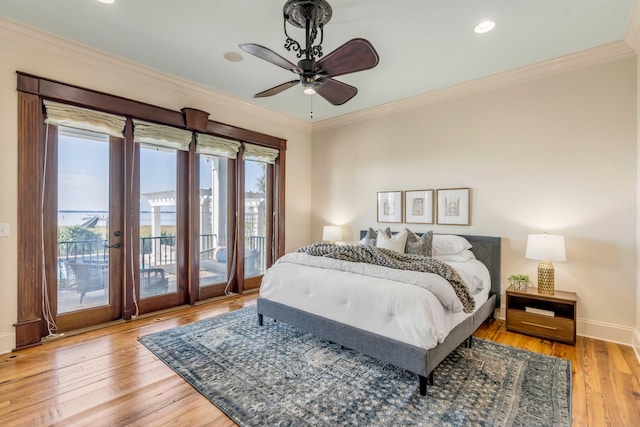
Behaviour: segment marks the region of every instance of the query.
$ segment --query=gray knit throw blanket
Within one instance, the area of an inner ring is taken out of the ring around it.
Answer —
[[[434,259],[418,255],[406,254],[378,247],[361,245],[337,245],[330,243],[315,243],[308,246],[300,248],[295,252],[303,252],[313,256],[321,256],[346,261],[367,263],[396,269],[432,273],[439,275],[448,281],[463,305],[465,314],[475,311],[475,302],[466,285],[455,270],[450,265]]]

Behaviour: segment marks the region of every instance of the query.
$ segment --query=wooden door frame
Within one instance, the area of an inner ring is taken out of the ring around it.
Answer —
[[[43,219],[41,210],[44,154],[44,116],[42,103],[44,99],[124,116],[128,118],[125,130],[124,177],[125,191],[129,192],[135,176],[129,168],[134,152],[132,141],[133,131],[130,123],[133,118],[190,130],[194,129],[186,124],[186,111],[175,111],[125,98],[17,71],[18,133],[18,213],[17,320],[15,324],[16,350],[38,345],[45,334],[42,301],[43,258],[42,253],[43,229]],[[284,241],[285,189],[284,184],[286,149],[287,140],[207,119],[200,131],[212,135],[278,149],[279,153],[276,175],[277,184],[276,193],[277,231],[274,237],[275,249],[268,264],[284,254]],[[125,199],[123,240],[130,239],[130,244],[124,247],[123,255],[128,259],[140,244],[133,238],[134,218],[133,203]],[[133,293],[134,269],[130,262],[124,262],[125,293],[122,318],[129,320],[134,312]],[[236,291],[242,291],[236,282]]]

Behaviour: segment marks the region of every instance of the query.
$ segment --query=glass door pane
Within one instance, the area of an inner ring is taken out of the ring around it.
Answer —
[[[139,290],[141,298],[149,297],[177,292],[177,281],[176,270],[177,266],[176,223],[177,165],[177,152],[173,150],[158,149],[140,146],[140,155],[140,276]]]
[[[227,222],[228,190],[228,159],[224,158],[205,155],[199,155],[199,162],[200,177],[199,181],[200,203],[199,209],[200,227],[200,251],[199,255],[200,261],[199,283],[200,287],[227,282],[228,278],[228,267],[230,259],[228,249]]]
[[[110,301],[109,258],[109,251],[106,247],[109,233],[109,170],[110,154],[109,137],[105,135],[60,127],[58,134],[58,216],[57,239],[58,258],[57,269],[57,315],[90,308],[108,305]]]
[[[245,220],[244,226],[245,232],[244,241],[245,251],[244,270],[245,278],[255,277],[263,274],[265,270],[266,260],[266,200],[265,195],[267,174],[266,176],[267,163],[252,161],[245,161],[245,196],[244,194]]]

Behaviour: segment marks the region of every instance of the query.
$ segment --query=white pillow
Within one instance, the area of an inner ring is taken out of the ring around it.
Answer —
[[[392,233],[389,227],[388,227],[384,230],[380,230],[380,229],[376,232],[373,228],[369,227],[364,237],[360,242],[362,245],[376,246],[377,236],[379,233],[383,233],[387,235],[389,237]]]
[[[376,242],[376,247],[392,250],[397,252],[404,253],[407,237],[408,235],[406,230],[403,231],[391,236],[389,236],[381,230],[378,230]]]
[[[455,235],[448,235],[434,234],[432,244],[432,256],[443,255],[448,255],[457,254],[467,249],[471,249],[472,245],[463,237]]]
[[[463,262],[471,260],[476,259],[474,254],[470,250],[466,249],[456,254],[438,255],[433,255],[432,258],[443,262]]]

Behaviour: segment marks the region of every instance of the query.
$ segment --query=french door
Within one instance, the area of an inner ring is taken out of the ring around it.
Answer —
[[[267,266],[268,254],[271,250],[272,224],[270,220],[271,204],[272,204],[268,189],[272,187],[269,171],[271,169],[267,163],[252,160],[248,160],[243,163],[244,187],[242,204],[244,215],[244,220],[242,225],[243,237],[243,258],[244,262],[243,271],[244,280],[243,289],[247,290],[259,288],[262,276]]]
[[[124,248],[128,248],[133,274],[128,287],[133,294],[131,314],[141,314],[184,304],[186,299],[184,249],[186,230],[179,207],[183,205],[187,194],[185,174],[187,155],[178,151],[135,145],[133,192],[127,192],[124,183],[124,139],[111,137],[105,134],[63,127],[49,126],[48,144],[50,148],[48,182],[50,206],[56,206],[56,223],[44,229],[56,229],[55,243],[56,264],[55,279],[48,286],[47,311],[58,332],[78,329],[122,318],[125,284],[123,272],[125,267]],[[136,221],[129,234],[124,232],[124,205],[127,200],[130,206],[130,217]]]
[[[131,244],[135,267],[133,273],[134,280],[131,286],[136,312],[141,314],[177,306],[185,303],[188,292],[186,253],[188,229],[185,219],[187,210],[185,205],[188,200],[188,153],[183,151],[136,144],[133,164],[136,171],[132,185],[139,190],[131,195],[132,206],[137,211],[132,217],[137,219],[131,234],[133,238]]]
[[[44,230],[56,230],[55,245],[52,252],[56,254],[55,280],[48,283],[48,300],[50,320],[55,323],[59,332],[77,329],[121,318],[123,281],[122,270],[122,228],[123,222],[122,201],[123,189],[122,180],[123,140],[98,133],[48,125],[48,171],[45,182],[46,194],[56,208],[56,215],[45,215],[45,221],[55,221],[55,225]]]
[[[236,258],[234,209],[235,203],[233,198],[235,178],[234,171],[235,161],[224,157],[200,154],[197,157],[197,196],[193,198],[194,221],[195,225],[191,230],[197,230],[197,245],[193,245],[194,253],[198,253],[198,274],[196,279],[198,284],[197,294],[194,299],[201,300],[223,295],[230,287],[236,276],[232,270]]]

